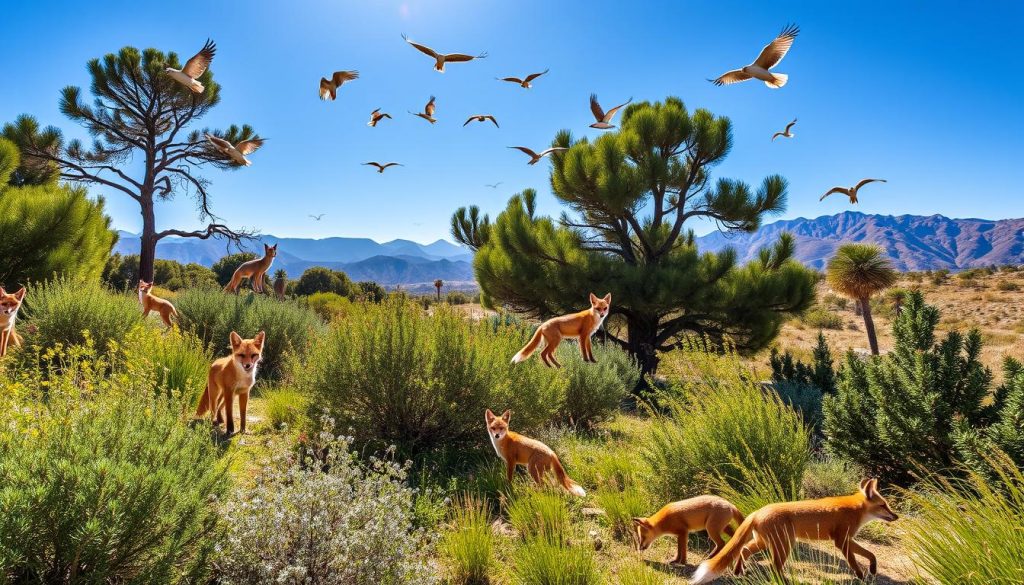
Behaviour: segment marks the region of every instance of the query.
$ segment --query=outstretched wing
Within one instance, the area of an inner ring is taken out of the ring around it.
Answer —
[[[339,71],[335,72],[332,77],[332,81],[334,85],[338,86],[342,85],[345,81],[350,81],[358,78],[359,76],[358,71],[352,70],[347,70],[343,71]]]
[[[470,116],[465,122],[463,126],[465,126],[464,127],[477,118],[477,116]]]
[[[789,133],[791,129],[795,124],[797,121],[797,119],[794,119],[793,121],[786,125],[785,129],[785,133]]]
[[[727,72],[714,80],[708,80],[717,86],[732,84],[751,79],[752,76],[739,69],[738,69]]]
[[[823,201],[827,197],[833,194],[839,193],[844,195],[849,196],[849,190],[845,188],[841,187],[834,187],[820,197],[819,201]]]
[[[365,165],[373,166],[380,170],[384,170],[381,164],[377,162],[367,162],[362,164]]]
[[[520,146],[511,146],[507,148],[510,148],[519,150],[532,158],[533,158],[538,156],[536,152],[526,147]]]
[[[206,43],[200,51],[187,61],[181,72],[192,78],[196,79],[203,75],[214,58],[216,50],[216,46],[214,42],[208,39]]]
[[[858,182],[854,188],[854,190],[858,190],[865,185],[872,182],[886,182],[886,180],[882,179],[865,178]]]
[[[402,38],[408,43],[421,52],[432,57],[436,59],[439,55],[434,50],[424,45],[415,42],[411,40],[404,34],[402,34]]]
[[[498,123],[493,115],[488,115],[484,116],[485,121],[486,120],[490,120],[495,126],[500,128],[499,124]]]
[[[236,149],[243,155],[247,155],[253,153],[262,146],[264,142],[264,138],[254,138],[238,143]]]
[[[590,107],[593,114],[597,121],[600,122],[604,120],[605,114],[598,101],[596,94],[591,94],[590,99]]]
[[[394,162],[390,162],[380,166],[381,170],[388,168],[392,166],[404,166],[400,163]]]
[[[781,136],[785,136],[783,132],[777,132],[775,133],[774,133],[771,140],[774,141],[777,137]]]
[[[545,69],[543,72],[535,73],[528,75],[525,80],[527,83],[547,73],[548,73],[549,69]]]
[[[543,157],[556,152],[561,152],[569,149],[566,147],[553,147],[545,150],[541,152],[539,156]]]
[[[485,52],[475,56],[472,55],[457,53],[448,54],[444,55],[445,62],[465,62],[480,58],[487,58],[487,53]]]
[[[503,81],[516,83],[518,84],[522,84],[523,80],[519,78],[515,77],[507,77],[503,78],[499,78],[499,80]]]
[[[206,134],[207,139],[214,147],[223,152],[231,149],[232,145],[227,141],[218,137],[214,136],[210,134]]]
[[[610,122],[613,117],[618,110],[632,102],[632,97],[624,103],[614,107],[605,114],[605,119],[602,121]]]
[[[428,116],[433,117],[435,110],[435,96],[431,96],[429,100],[424,109],[424,113]]]
[[[771,42],[764,47],[754,64],[766,69],[770,69],[778,64],[784,57],[792,45],[794,40],[799,32],[799,27],[793,25],[789,25]]]

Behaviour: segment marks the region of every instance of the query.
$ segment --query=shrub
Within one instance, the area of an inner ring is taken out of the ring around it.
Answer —
[[[353,291],[353,284],[347,275],[343,272],[319,266],[315,266],[305,270],[298,280],[294,292],[299,295],[311,295],[315,293],[334,293],[341,296],[349,296]]]
[[[231,331],[236,331],[244,338],[250,338],[261,330],[267,332],[260,369],[260,376],[275,379],[281,374],[285,353],[304,351],[323,329],[323,325],[315,313],[292,302],[280,302],[265,296],[253,294],[228,295],[216,290],[186,290],[177,297],[176,302],[181,328],[192,331],[211,347],[215,356],[224,356]]]
[[[280,447],[269,464],[259,471],[253,485],[240,488],[221,509],[227,532],[214,565],[221,582],[228,584],[314,583],[352,585],[370,583],[405,584],[434,583],[436,579],[426,557],[425,534],[413,527],[413,491],[403,485],[407,468],[375,458],[364,466],[349,450],[351,441],[324,431],[312,438],[298,457]],[[322,426],[330,428],[330,420]]]
[[[142,323],[141,312],[137,299],[126,295],[115,294],[98,284],[78,283],[60,278],[32,288],[25,298],[27,321],[34,326],[35,333],[25,333],[26,346],[37,345],[44,348],[54,347],[58,344],[69,345],[81,344],[85,342],[87,334],[101,351],[105,350],[111,341],[121,341],[135,327]],[[23,334],[29,329],[18,328]]]
[[[543,540],[534,540],[521,545],[516,551],[514,556],[515,566],[514,571],[516,582],[525,585],[589,585],[601,583],[601,578],[591,551],[582,547],[568,547]]]
[[[317,313],[324,321],[329,322],[343,318],[351,311],[351,301],[347,298],[333,292],[316,292],[300,300],[300,303]]]
[[[463,305],[471,302],[471,297],[467,294],[461,291],[450,291],[445,296],[445,301],[451,305]]]
[[[822,394],[830,394],[835,392],[836,377],[831,350],[823,333],[819,332],[813,354],[812,364],[807,364],[795,359],[788,350],[780,355],[774,347],[771,352],[769,361],[772,372],[772,380],[776,383],[788,383],[805,386],[815,386]]]
[[[986,475],[993,481],[997,480],[995,471],[989,468],[987,454],[999,450],[1024,469],[1024,364],[1012,358],[1006,357],[1004,363],[1004,384],[997,389],[988,408],[992,415],[992,424],[984,428],[971,426],[966,420],[961,419],[955,422],[953,438],[959,457],[978,473]]]
[[[857,490],[859,483],[863,476],[856,466],[834,457],[827,456],[822,458],[810,461],[803,476],[801,484],[801,498],[812,499],[850,494]]]
[[[278,387],[270,390],[263,394],[265,405],[265,415],[270,428],[279,429],[285,426],[292,428],[300,427],[305,418],[308,407],[308,401],[303,394],[293,389]]]
[[[569,510],[563,494],[553,488],[537,489],[532,486],[522,486],[515,490],[513,497],[507,506],[507,514],[510,523],[524,539],[531,540],[541,539],[554,543],[563,543],[569,527]]]
[[[439,547],[442,555],[447,561],[450,582],[454,584],[467,585],[486,585],[489,581],[493,560],[494,537],[491,529],[489,507],[486,500],[466,494],[454,501],[450,521],[451,525],[443,536]]]
[[[915,514],[905,519],[905,543],[916,562],[935,582],[946,585],[1024,582],[1024,533],[1021,529],[1021,515],[1024,510],[1024,472],[1014,463],[997,451],[989,454],[987,467],[994,469],[1000,480],[994,487],[987,476],[968,470],[965,479],[961,480],[932,475],[914,489],[905,492],[905,497],[916,510]]]
[[[355,295],[355,300],[359,300],[367,302],[379,303],[385,299],[387,295],[386,290],[380,285],[373,281],[364,281],[355,283],[354,291]]]
[[[997,290],[1007,292],[1016,292],[1021,288],[1017,282],[1009,280],[1000,280],[996,286]]]
[[[842,329],[844,325],[844,321],[842,317],[834,312],[823,307],[818,306],[811,309],[802,316],[801,321],[806,325],[813,328],[838,330]]]
[[[733,354],[718,357],[691,350],[686,356],[691,367],[689,375],[683,378],[683,385],[662,399],[667,415],[658,415],[639,452],[654,472],[652,476],[654,492],[668,501],[698,495],[716,478],[739,488],[747,479],[747,471],[769,468],[790,496],[794,496],[809,457],[809,434],[800,417],[773,392],[764,392],[754,377]]]
[[[565,396],[559,414],[559,420],[574,425],[587,427],[603,421],[617,412],[620,404],[637,384],[640,376],[637,364],[629,354],[612,345],[599,343],[593,345],[593,353],[597,364],[584,362],[579,356],[579,349],[567,343],[557,357],[564,366],[560,375],[566,379]]]
[[[89,346],[50,351],[45,361],[59,366],[42,372],[37,366],[15,372],[8,378],[0,378],[0,582],[25,583],[189,583],[204,582],[219,530],[215,504],[227,490],[226,472],[208,435],[184,425],[180,414],[187,405],[157,393],[148,366],[119,353],[104,357]]]
[[[127,346],[131,359],[148,362],[151,366],[156,388],[168,396],[179,394],[187,404],[194,404],[205,387],[212,356],[201,340],[193,333],[176,329],[161,333],[149,328],[136,328],[127,338]]]

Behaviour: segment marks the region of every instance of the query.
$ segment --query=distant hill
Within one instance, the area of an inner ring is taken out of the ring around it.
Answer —
[[[896,268],[902,271],[945,269],[956,270],[993,265],[1024,263],[1024,219],[989,220],[979,219],[952,219],[940,215],[924,216],[904,215],[898,216],[872,215],[855,212],[845,212],[811,219],[802,218],[779,221],[766,225],[753,234],[725,234],[716,232],[697,238],[699,249],[717,251],[730,246],[737,250],[740,261],[752,260],[761,248],[772,244],[783,231],[795,235],[797,259],[810,267],[823,268],[838,246],[848,242],[874,243],[885,249]]]

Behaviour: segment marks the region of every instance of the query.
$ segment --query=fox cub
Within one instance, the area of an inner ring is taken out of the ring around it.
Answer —
[[[725,544],[722,534],[732,537],[734,530],[730,522],[742,523],[744,517],[736,507],[726,500],[717,496],[705,495],[667,504],[653,515],[646,518],[634,517],[633,521],[635,542],[639,551],[647,550],[655,540],[664,535],[677,536],[677,555],[670,563],[685,565],[687,560],[688,533],[705,530],[715,545],[708,557],[714,556]]]
[[[265,275],[270,268],[277,253],[277,248],[278,244],[271,246],[264,244],[265,252],[264,257],[248,261],[240,265],[234,272],[230,281],[224,290],[227,292],[235,293],[244,278],[249,278],[251,287],[256,292],[261,294],[264,290],[264,281]]]
[[[18,313],[26,294],[26,289],[23,287],[11,294],[7,293],[2,286],[0,289],[0,357],[5,356],[9,346],[12,342],[16,346],[22,345],[22,340],[15,330],[15,321]]]
[[[170,301],[154,296],[151,292],[153,284],[140,280],[138,287],[138,291],[139,301],[143,311],[143,318],[147,318],[151,311],[157,311],[163,322],[168,328],[173,327],[171,317],[177,318],[178,315],[176,309]]]
[[[513,480],[516,465],[525,465],[530,475],[538,485],[543,485],[544,474],[552,470],[562,488],[577,496],[583,497],[587,494],[582,487],[568,477],[555,453],[547,446],[539,441],[521,435],[509,430],[511,411],[507,409],[499,418],[488,408],[485,413],[485,421],[491,442],[497,454],[506,464],[508,482]]]
[[[234,434],[233,402],[236,394],[238,398],[240,425],[240,433],[246,433],[246,416],[249,393],[255,383],[258,365],[261,359],[266,334],[261,330],[253,339],[243,339],[233,330],[230,335],[231,355],[215,360],[209,370],[207,386],[201,398],[196,414],[196,418],[204,416],[207,411],[213,411],[215,426],[226,420],[227,435]]]
[[[512,359],[512,363],[519,363],[528,359],[544,339],[545,343],[540,355],[546,366],[562,367],[560,363],[555,359],[554,352],[561,341],[567,337],[577,338],[584,361],[596,363],[592,353],[591,338],[600,327],[609,313],[611,300],[611,292],[601,299],[591,292],[589,298],[591,305],[589,309],[573,314],[553,318],[540,325],[529,342]]]
[[[858,578],[865,579],[865,573],[858,563],[855,554],[863,557],[869,561],[868,573],[877,573],[877,561],[875,555],[853,540],[860,528],[872,520],[894,521],[898,518],[877,488],[877,479],[866,479],[861,481],[859,490],[851,495],[793,502],[770,504],[752,513],[741,523],[734,536],[717,554],[700,565],[691,580],[692,585],[710,582],[722,574],[735,561],[735,574],[742,574],[745,562],[754,554],[766,548],[770,551],[775,570],[781,573],[795,540],[831,540],[840,549],[852,570]]]

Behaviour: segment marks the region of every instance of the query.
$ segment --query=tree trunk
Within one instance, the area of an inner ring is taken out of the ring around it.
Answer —
[[[637,389],[649,388],[648,379],[656,374],[659,361],[656,349],[657,331],[656,318],[653,322],[643,319],[629,318],[627,322],[627,351],[637,362],[641,372],[641,378],[637,385]]]
[[[870,299],[866,297],[859,300],[859,304],[861,308],[870,349],[872,355],[879,355],[877,339],[870,306]]]
[[[143,220],[143,226],[141,238],[140,263],[140,279],[145,280],[147,282],[153,282],[155,267],[155,261],[156,247],[158,239],[156,233],[154,205],[152,200],[144,200],[141,204],[141,212]],[[134,285],[138,283],[131,283]]]

